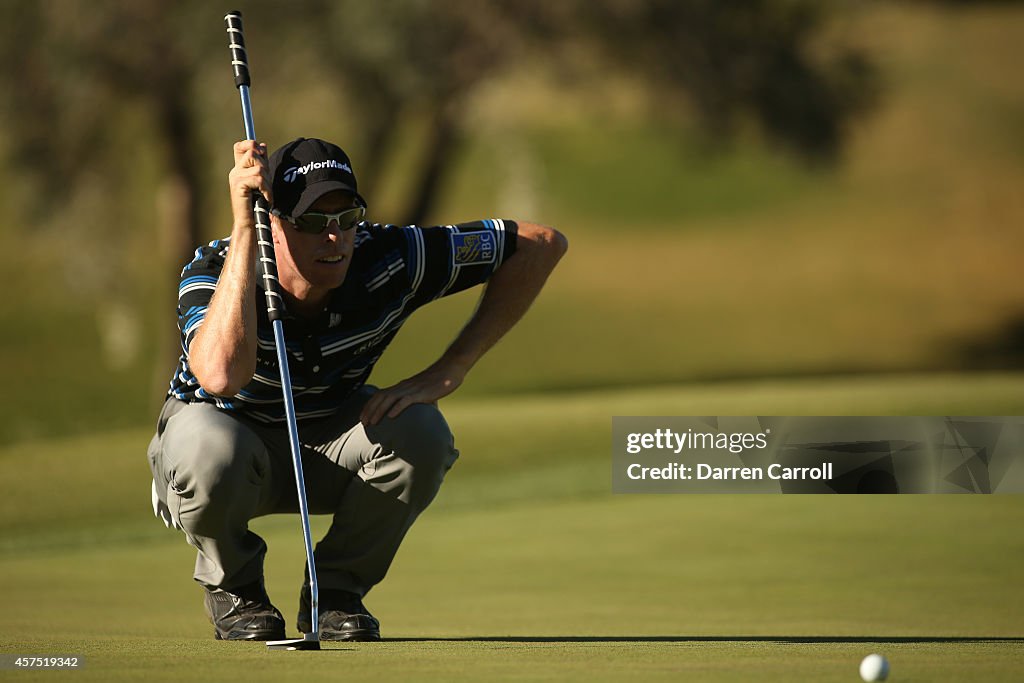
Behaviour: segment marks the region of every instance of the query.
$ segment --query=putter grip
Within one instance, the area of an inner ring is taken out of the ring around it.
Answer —
[[[253,196],[253,208],[256,222],[258,269],[259,277],[263,284],[266,301],[268,316],[271,322],[283,319],[284,305],[280,292],[271,227],[269,217],[269,210],[266,200],[261,193],[255,192]]]
[[[272,322],[283,319],[284,305],[279,286],[269,214],[269,208],[265,198],[258,192],[253,192],[252,199],[253,210],[256,224],[257,244],[258,272],[265,294],[268,316]],[[255,132],[251,114],[251,105],[249,97],[250,78],[244,41],[241,12],[232,10],[224,18],[229,41],[235,84],[241,94],[244,120],[248,139],[255,140]]]
[[[243,86],[251,86],[250,77],[243,33],[241,12],[236,10],[230,12],[224,17],[234,73],[234,79],[236,87]]]

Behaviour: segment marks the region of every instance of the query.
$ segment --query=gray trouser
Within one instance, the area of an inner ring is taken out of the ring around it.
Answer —
[[[375,389],[366,386],[331,417],[299,424],[299,434],[309,510],[314,514],[333,514],[333,523],[314,551],[319,586],[347,590],[363,595],[383,579],[408,529],[437,493],[445,474],[459,456],[448,426],[437,406],[416,404],[405,409],[396,419],[384,418],[377,426],[365,427],[357,420],[360,409]],[[231,589],[261,579],[266,543],[247,527],[250,519],[271,513],[298,513],[298,501],[286,427],[264,425],[203,403],[188,404],[171,398],[165,404],[147,454],[154,477],[154,493],[175,527],[182,529],[192,545],[199,549],[193,578],[204,586]]]

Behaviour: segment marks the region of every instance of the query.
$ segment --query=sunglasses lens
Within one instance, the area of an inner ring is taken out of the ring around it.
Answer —
[[[329,218],[321,214],[309,213],[295,217],[295,224],[297,229],[302,232],[317,234],[322,232],[327,227]]]
[[[303,232],[316,234],[322,233],[332,220],[338,220],[339,230],[346,231],[355,227],[365,214],[365,210],[361,206],[335,214],[325,214],[310,212],[298,216],[294,220],[297,229]]]
[[[341,217],[341,229],[345,230],[349,230],[357,225],[361,217],[357,211],[352,211],[352,212]]]
[[[349,230],[355,227],[361,219],[363,215],[363,211],[360,207],[346,212],[340,217],[339,222],[340,228],[343,230]]]

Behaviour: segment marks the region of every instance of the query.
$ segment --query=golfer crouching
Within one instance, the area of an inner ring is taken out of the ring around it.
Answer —
[[[436,227],[379,225],[368,220],[350,160],[342,149],[324,140],[296,138],[267,157],[265,145],[250,141],[236,142],[229,182],[233,220],[231,236],[200,247],[181,274],[177,312],[182,352],[148,450],[153,477],[154,510],[167,524],[181,530],[198,550],[193,577],[204,589],[205,608],[219,640],[277,640],[285,637],[285,621],[263,587],[264,540],[249,529],[249,520],[262,515],[299,512],[275,342],[256,268],[257,244],[250,192],[259,190],[272,205],[271,227],[285,311],[283,323],[310,513],[334,515],[332,524],[313,552],[319,587],[319,635],[322,640],[379,640],[379,624],[362,603],[367,593],[383,579],[409,527],[434,498],[459,452],[436,401],[456,390],[477,361],[521,318],[568,247],[566,239],[554,229],[526,222],[494,219]],[[411,377],[382,390],[366,384],[374,366],[407,318],[423,304],[486,282],[478,308],[437,361]],[[312,631],[308,576],[300,592],[298,627],[304,634]]]

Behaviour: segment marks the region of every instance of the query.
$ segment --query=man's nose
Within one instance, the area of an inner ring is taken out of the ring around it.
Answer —
[[[323,233],[328,236],[333,241],[341,241],[345,239],[348,232],[354,233],[354,230],[346,231],[342,230],[338,220],[331,218],[329,221]]]
[[[335,218],[330,218],[325,229],[325,233],[332,236],[336,239],[340,239],[343,231],[341,230],[339,221]]]

